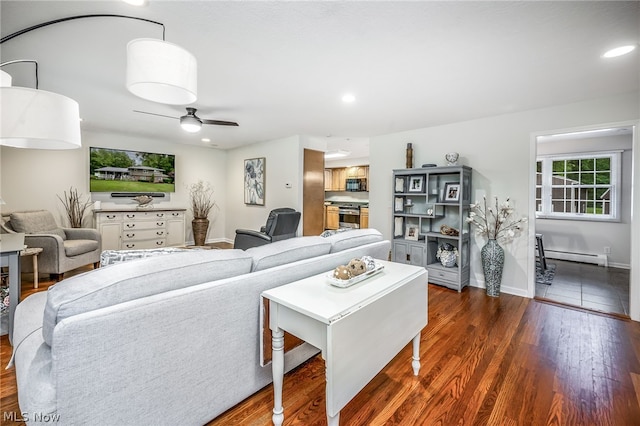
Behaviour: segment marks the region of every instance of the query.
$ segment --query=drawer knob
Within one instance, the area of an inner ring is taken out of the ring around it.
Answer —
[[[132,238],[136,235],[134,234],[127,234],[125,235],[129,238]]]

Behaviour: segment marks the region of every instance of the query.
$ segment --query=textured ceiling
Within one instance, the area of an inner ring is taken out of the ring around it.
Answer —
[[[126,43],[135,37],[161,38],[161,27],[132,20],[108,18],[93,18],[57,24],[28,33],[1,44],[1,60],[34,59],[39,63],[40,89],[61,93],[80,102],[83,129],[124,133],[202,146],[201,137],[211,138],[211,144],[224,149],[249,143],[299,134],[343,140],[360,138],[613,95],[640,89],[640,51],[612,60],[601,59],[603,51],[621,44],[637,44],[640,39],[640,2],[429,2],[276,2],[152,1],[141,9],[117,1],[1,1],[1,36],[46,21],[80,14],[107,13],[131,15],[163,22],[167,40],[188,49],[198,58],[198,100],[193,104],[202,118],[238,121],[240,128],[205,126],[199,134],[184,134],[176,120],[133,113],[134,109],[179,117],[185,108],[159,104],[137,98],[124,88]],[[14,85],[34,87],[33,68],[28,65],[12,65],[2,68],[14,77]],[[346,92],[353,92],[358,100],[352,104],[343,104],[340,97]]]

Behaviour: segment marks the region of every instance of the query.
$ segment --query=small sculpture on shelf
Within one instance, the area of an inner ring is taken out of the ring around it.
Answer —
[[[445,158],[447,162],[447,166],[453,166],[457,165],[458,157],[459,159],[459,154],[456,152],[450,152],[445,155]]]
[[[459,236],[459,231],[456,229],[447,225],[443,224],[440,228],[440,233],[444,235],[453,236]]]
[[[440,260],[442,266],[447,267],[454,267],[456,264],[458,259],[459,253],[456,247],[448,243],[444,243],[439,245],[436,255],[436,258]]]

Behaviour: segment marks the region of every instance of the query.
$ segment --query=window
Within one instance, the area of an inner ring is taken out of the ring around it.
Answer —
[[[541,218],[571,219],[578,220],[598,220],[615,221],[619,220],[620,184],[620,173],[621,151],[592,153],[539,156],[537,160],[536,183],[536,217]]]

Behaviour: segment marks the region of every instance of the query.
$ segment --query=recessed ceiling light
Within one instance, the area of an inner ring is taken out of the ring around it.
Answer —
[[[633,51],[636,47],[635,45],[625,45],[627,46],[623,46],[612,49],[604,53],[603,57],[606,58],[611,58],[621,56],[629,53]]]
[[[325,152],[324,157],[326,159],[344,157],[350,155],[350,151],[341,150],[337,150],[335,151],[331,151]]]
[[[209,142],[211,141],[210,138],[202,138],[201,141],[204,142]]]
[[[126,3],[136,6],[142,6],[146,5],[147,1],[148,0],[122,0]]]
[[[352,94],[349,93],[344,95],[343,94],[342,101],[345,103],[353,103],[355,100],[355,96]]]

